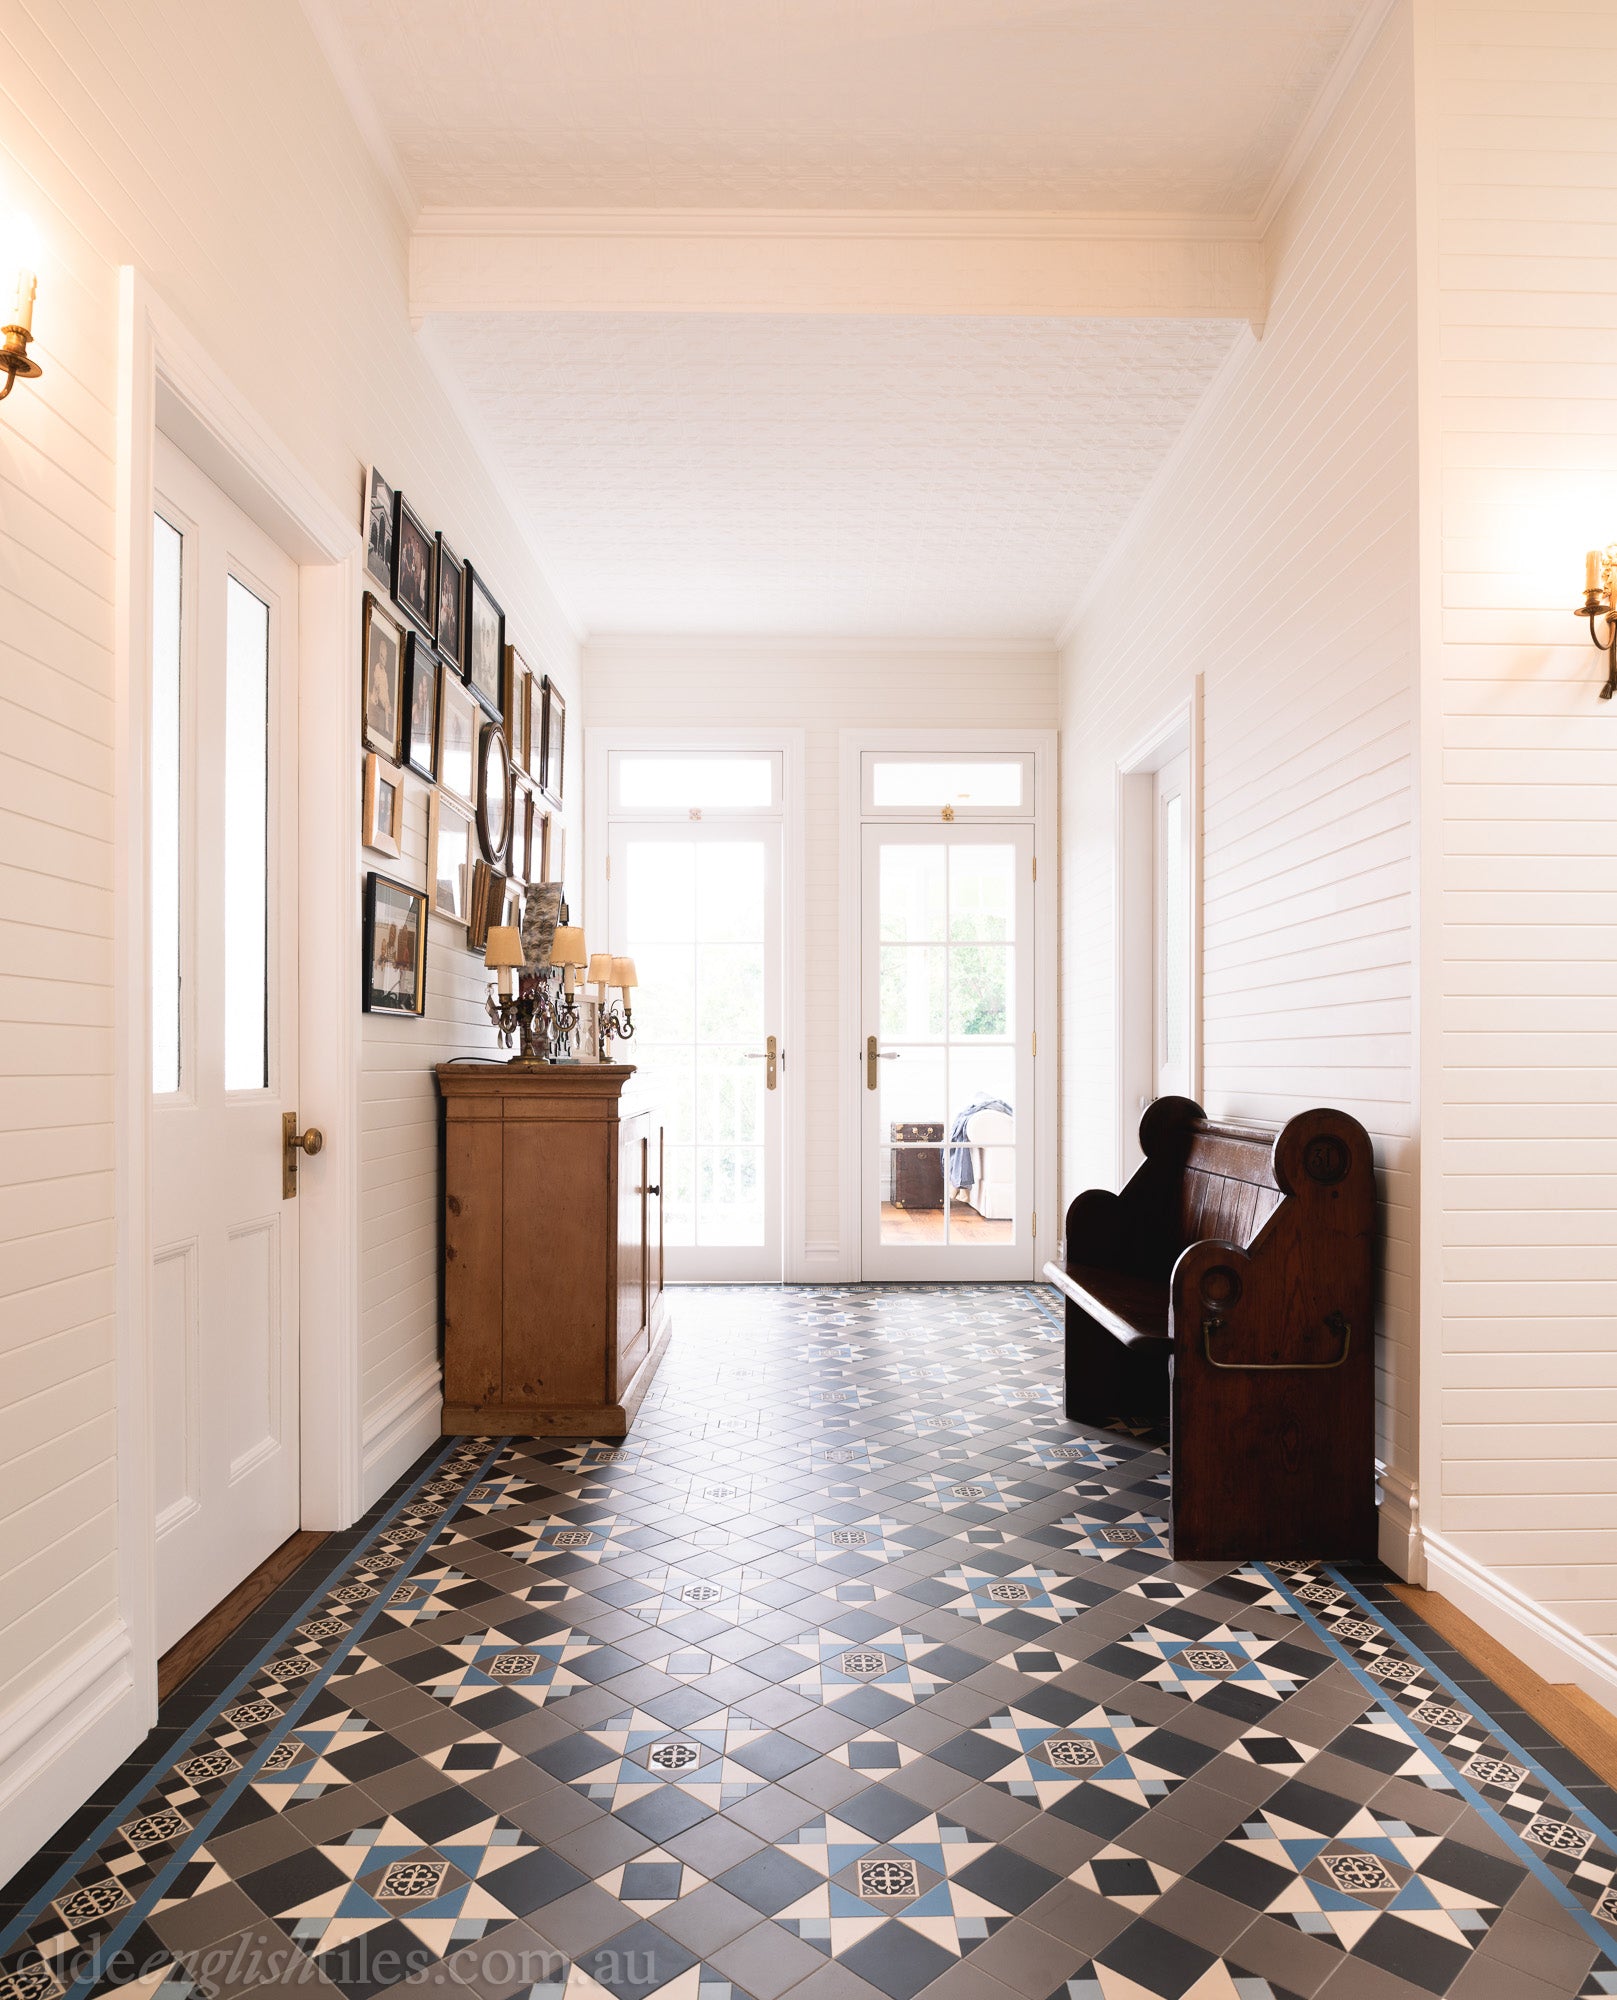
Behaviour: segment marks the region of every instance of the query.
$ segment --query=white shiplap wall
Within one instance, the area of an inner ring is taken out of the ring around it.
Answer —
[[[1575,1676],[1617,1704],[1617,883],[1617,706],[1597,699],[1604,663],[1569,613],[1582,591],[1582,550],[1617,539],[1617,15],[1609,0],[1572,0],[1562,7],[1424,0],[1418,54],[1426,257],[1422,264],[1425,572],[1424,959],[1423,1366],[1428,1382],[1422,1488],[1434,1587],[1459,1599],[1556,1680]],[[1576,1634],[1595,1640],[1605,1658],[1580,1651]]]
[[[1390,14],[1280,209],[1268,237],[1273,299],[1262,340],[1244,337],[1090,595],[1064,651],[1062,682],[1064,1196],[1114,1180],[1119,1135],[1114,1050],[1114,768],[1203,681],[1203,1100],[1210,1111],[1280,1120],[1315,1103],[1338,1104],[1363,1120],[1375,1138],[1385,1226],[1381,1295],[1383,1448],[1397,1475],[1414,1472],[1413,747],[1417,569],[1412,95],[1407,4]]]
[[[591,640],[583,659],[591,726],[798,728],[805,730],[805,937],[802,942],[808,1044],[799,1073],[806,1111],[804,1235],[812,1268],[834,1275],[856,1268],[857,1246],[842,1243],[839,1126],[843,1069],[838,1047],[842,957],[847,919],[840,907],[840,731],[856,728],[1054,727],[1057,663],[1052,649],[1013,643],[1001,646],[858,643],[843,641],[646,640]]]
[[[30,210],[43,238],[36,347],[47,374],[8,399],[0,425],[0,1367],[0,1722],[8,1726],[83,1646],[116,1628],[112,1162],[112,930],[114,535],[119,266],[136,264],[330,499],[358,521],[363,463],[373,456],[489,575],[534,657],[573,689],[576,649],[528,548],[415,343],[406,310],[406,222],[362,141],[296,0],[205,7],[192,0],[35,0],[0,9],[0,211]],[[434,1249],[426,1065],[436,1053],[484,1040],[441,945],[434,951],[434,1021],[366,1038],[365,1377],[368,1410],[381,1410],[431,1353],[433,1326],[423,1272]],[[420,856],[422,796],[412,785],[412,861]],[[401,1137],[390,1163],[384,1130]]]

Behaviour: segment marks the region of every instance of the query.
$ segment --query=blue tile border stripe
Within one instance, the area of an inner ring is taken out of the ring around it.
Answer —
[[[1362,1685],[1417,1748],[1440,1761],[1467,1802],[1509,1846],[1511,1852],[1545,1885],[1596,1945],[1606,1952],[1617,1951],[1617,1940],[1483,1795],[1463,1776],[1457,1762],[1444,1746],[1427,1738],[1414,1721],[1361,1666],[1321,1620],[1295,1594],[1284,1578],[1264,1563],[1257,1566],[1295,1613]],[[1418,1662],[1436,1685],[1445,1690],[1518,1759],[1594,1836],[1617,1851],[1617,1837],[1562,1784],[1495,1722],[1492,1716],[1459,1688],[1395,1623],[1389,1626],[1399,1650]],[[1335,1566],[1321,1563],[1316,1570],[1351,1597],[1369,1619],[1388,1629],[1388,1621]]]
[[[344,1553],[279,1630],[153,1767],[137,1780],[75,1852],[32,1898],[0,1937],[0,1955],[10,1950],[166,1771],[182,1761],[222,1710],[230,1706],[279,1651],[344,1574],[350,1571],[466,1440],[450,1438],[358,1543]],[[69,2000],[78,2000],[97,1984],[104,1968],[145,1918],[169,1884],[251,1780],[274,1747],[284,1739],[384,1607],[388,1593],[380,1590],[376,1602],[366,1607],[324,1665],[295,1698],[282,1719],[226,1785],[113,1930],[95,1946],[95,1967],[71,1987]],[[470,1488],[504,1448],[504,1439],[493,1441],[458,1494],[447,1500],[441,1516],[393,1580],[409,1574],[438,1538]]]

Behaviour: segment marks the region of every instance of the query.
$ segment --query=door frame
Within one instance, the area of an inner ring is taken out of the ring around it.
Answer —
[[[156,1718],[154,1455],[150,1291],[149,943],[147,711],[155,441],[160,429],[299,566],[298,672],[299,948],[300,1110],[317,1117],[328,1139],[321,1161],[299,1188],[300,1512],[304,1528],[347,1528],[363,1509],[360,1368],[359,1166],[360,995],[358,877],[359,810],[352,694],[363,555],[359,508],[345,516],[286,449],[139,271],[121,268],[117,469],[114,772],[114,1126],[118,1600],[127,1646],[123,1659],[142,1730]]]
[[[1157,1072],[1154,1000],[1142,1011],[1136,1003],[1141,992],[1154,996],[1156,935],[1155,828],[1154,776],[1181,754],[1187,755],[1186,799],[1189,850],[1187,982],[1188,986],[1187,1051],[1188,1094],[1199,1102],[1203,1083],[1202,1058],[1203,675],[1196,673],[1190,693],[1118,759],[1114,771],[1114,883],[1113,1041],[1116,1100],[1115,1184],[1119,1189],[1142,1160],[1138,1142],[1141,1098],[1155,1097]]]
[[[609,932],[608,852],[611,809],[609,773],[611,754],[623,751],[761,751],[781,756],[781,919],[782,1041],[785,1053],[780,1172],[783,1283],[808,1282],[805,1233],[806,1127],[802,1081],[806,1072],[806,939],[805,810],[806,732],[801,728],[585,726],[583,920],[587,934]],[[766,810],[736,817],[770,818]]]
[[[857,1283],[862,1277],[861,1189],[864,1166],[861,1152],[863,1059],[860,1037],[862,920],[863,758],[867,752],[1032,754],[1034,762],[1034,1031],[1039,1051],[1034,1066],[1034,1228],[1030,1249],[1032,1281],[1055,1252],[1063,1220],[1058,1214],[1059,1065],[1058,912],[1059,863],[1057,829],[1058,735],[1054,729],[904,729],[840,730],[839,835],[840,985],[838,1021],[843,1084],[839,1092],[840,1278]],[[893,814],[871,815],[871,823],[892,821]]]

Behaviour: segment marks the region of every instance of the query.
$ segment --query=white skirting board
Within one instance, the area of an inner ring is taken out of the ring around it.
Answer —
[[[132,1670],[131,1637],[121,1619],[85,1645],[50,1676],[46,1684],[25,1694],[0,1716],[0,1881],[9,1879],[104,1782],[142,1741],[146,1727]]]
[[[1427,1588],[1441,1595],[1484,1628],[1511,1653],[1551,1683],[1570,1682],[1617,1714],[1617,1657],[1442,1538],[1428,1532],[1422,1535]]]
[[[440,1366],[435,1362],[424,1365],[385,1403],[365,1419],[362,1432],[362,1510],[371,1506],[441,1435],[442,1375]]]
[[[1418,1501],[1414,1483],[1405,1475],[1382,1464],[1377,1470],[1381,1497],[1378,1512],[1378,1553],[1383,1563],[1404,1581],[1418,1585],[1423,1582],[1421,1540],[1418,1522]]]

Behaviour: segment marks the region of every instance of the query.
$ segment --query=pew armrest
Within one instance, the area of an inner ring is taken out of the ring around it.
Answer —
[[[1045,1265],[1045,1275],[1070,1300],[1127,1347],[1142,1341],[1166,1341],[1169,1336],[1169,1289],[1167,1284],[1102,1267],[1081,1264],[1064,1271],[1052,1264]]]

